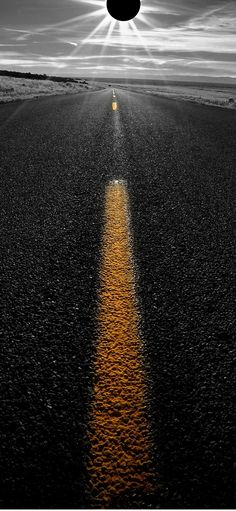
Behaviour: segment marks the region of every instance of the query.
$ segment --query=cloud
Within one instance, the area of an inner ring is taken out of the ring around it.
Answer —
[[[0,47],[6,47],[6,52],[0,52],[0,65],[27,66],[46,68],[53,66],[59,69],[66,69],[67,73],[74,74],[77,65],[82,65],[89,71],[103,70],[106,75],[118,70],[140,74],[142,68],[146,77],[146,70],[152,76],[165,66],[169,73],[179,74],[190,73],[207,73],[214,76],[227,73],[231,76],[236,75],[235,48],[236,2],[228,0],[141,0],[141,11],[135,20],[136,32],[127,25],[117,23],[112,33],[107,37],[109,24],[101,23],[106,15],[105,0],[33,0],[23,0],[19,16],[13,8],[16,0],[9,0],[5,4],[1,18],[2,25]]]

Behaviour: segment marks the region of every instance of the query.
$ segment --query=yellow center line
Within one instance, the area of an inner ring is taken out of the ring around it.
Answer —
[[[99,506],[109,507],[117,496],[132,495],[132,492],[147,494],[154,490],[154,477],[150,453],[151,447],[149,426],[145,414],[145,381],[142,358],[142,345],[139,333],[139,318],[134,289],[134,273],[129,233],[128,198],[126,184],[121,181],[113,181],[107,186],[105,201],[105,226],[103,238],[103,250],[100,274],[101,286],[100,291],[98,321],[99,331],[95,364],[95,375],[94,396],[91,408],[89,428],[89,435],[91,448],[90,459],[88,467],[92,497]]]
[[[112,101],[112,110],[117,110],[118,106],[117,101]]]

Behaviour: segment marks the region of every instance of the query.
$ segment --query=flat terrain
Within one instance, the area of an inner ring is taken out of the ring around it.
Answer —
[[[235,306],[233,298],[234,266],[234,247],[233,232],[235,205],[236,111],[177,101],[116,89],[118,109],[112,111],[112,92],[110,88],[104,91],[46,98],[0,106],[1,230],[1,410],[1,475],[0,504],[6,508],[71,508],[90,507],[87,466],[90,453],[88,441],[88,412],[93,396],[93,363],[96,350],[99,283],[104,221],[105,193],[108,184],[116,179],[125,182],[129,198],[130,226],[146,375],[148,385],[146,414],[152,433],[154,466],[159,485],[155,495],[118,496],[111,504],[115,507],[234,508],[235,471],[233,399],[235,392]]]
[[[149,95],[149,94],[167,98],[212,106],[223,108],[236,109],[236,85],[200,83],[183,83],[167,82],[163,81],[161,85],[157,82],[153,81],[147,82],[144,84],[139,84],[134,81],[129,84],[127,79],[127,83],[114,83],[114,86],[122,87],[123,89],[136,92],[142,92]]]
[[[147,95],[155,95],[155,96],[201,104],[223,108],[232,109],[236,109],[236,86],[233,84],[207,84],[201,83],[195,84],[190,82],[189,84],[183,84],[172,82],[160,84],[158,81],[147,81],[144,85],[134,81],[129,83],[123,80],[120,82],[112,84],[120,89],[135,92],[141,92]],[[60,82],[49,80],[32,79],[20,77],[0,76],[0,103],[4,103],[33,98],[39,98],[45,96],[71,94],[89,91],[95,91],[102,90],[108,86],[108,81],[99,81],[80,79],[76,79],[70,82]]]
[[[95,83],[91,81],[89,82],[83,79],[74,80],[73,82],[59,82],[48,79],[43,80],[18,77],[0,76],[0,103],[6,103],[18,100],[22,100],[34,98],[38,98],[44,96],[73,94],[88,91],[100,90],[104,88],[102,84]]]

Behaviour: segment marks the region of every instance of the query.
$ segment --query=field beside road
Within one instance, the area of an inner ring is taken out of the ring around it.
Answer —
[[[60,82],[49,80],[51,79],[41,80],[31,79],[20,77],[0,76],[0,103],[8,103],[16,100],[37,98],[43,96],[78,93],[81,92],[99,90],[104,88],[102,84],[99,84],[82,79],[71,81]]]
[[[126,84],[118,82],[117,85],[122,86],[123,89],[127,89],[133,92],[142,92],[144,93],[172,99],[191,102],[224,108],[235,109],[236,107],[236,85],[227,85],[199,84],[185,84],[165,83],[163,80],[163,84],[155,83],[150,81],[150,83],[142,84],[126,83]]]
[[[158,81],[153,81],[147,80],[146,83],[135,81],[126,82],[123,78],[116,82],[112,81],[113,85],[128,91],[137,92],[176,100],[185,101],[230,109],[236,109],[236,85],[232,84],[225,84],[183,83],[183,84],[172,82],[167,83]],[[23,99],[31,99],[45,96],[71,94],[88,91],[102,90],[108,86],[109,79],[95,81],[91,79],[63,78],[56,80],[51,77],[47,79],[37,79],[25,78],[23,75],[18,77],[8,76],[0,76],[0,103],[6,103]]]

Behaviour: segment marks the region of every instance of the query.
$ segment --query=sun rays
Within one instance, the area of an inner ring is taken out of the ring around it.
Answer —
[[[59,36],[69,39],[69,32],[73,33],[73,37],[71,37],[68,43],[73,47],[66,57],[68,60],[72,58],[85,59],[89,57],[90,50],[94,51],[94,45],[98,47],[99,51],[96,55],[96,61],[95,69],[100,66],[102,58],[106,58],[106,49],[109,47],[120,47],[120,51],[126,52],[132,48],[136,49],[141,46],[149,58],[152,58],[148,46],[141,34],[138,24],[143,28],[151,30],[155,29],[145,13],[147,6],[142,11],[142,3],[140,11],[134,20],[126,21],[119,21],[110,16],[107,10],[105,0],[73,0],[76,5],[77,2],[80,8],[84,5],[85,9],[90,11],[54,24],[45,26],[37,30],[37,34],[52,33],[56,32]],[[78,34],[77,38],[75,35],[76,31]],[[90,10],[93,6],[94,10]]]
[[[11,0],[3,11],[0,47],[0,66],[20,71],[28,68],[33,72],[53,74],[55,70],[68,76],[99,77],[155,79],[186,77],[210,77],[235,78],[235,28],[236,13],[232,1],[224,2],[220,9],[215,7],[215,0],[202,1],[192,0],[189,7],[189,0],[181,0],[177,2],[170,0],[141,0],[141,6],[137,15],[131,21],[116,21],[108,12],[106,0],[49,0],[41,2],[24,1],[24,7],[16,11],[10,9]],[[123,0],[126,7],[130,0]]]
[[[147,5],[142,11],[142,6],[136,18],[129,21],[119,21],[110,16],[107,10],[105,0],[74,0],[75,3],[93,6],[95,9],[87,14],[84,14],[73,19],[67,20],[55,26],[63,30],[68,28],[68,25],[73,25],[73,29],[78,28],[78,38],[72,41],[73,48],[68,57],[79,58],[86,53],[84,59],[88,58],[90,49],[94,49],[94,45],[100,48],[96,55],[96,62],[94,66],[94,72],[102,67],[101,63],[103,59],[109,59],[109,55],[105,54],[108,47],[120,48],[120,52],[123,52],[123,59],[132,57],[126,54],[133,50],[137,52],[139,48],[146,53],[147,57],[151,59],[155,66],[155,61],[147,44],[141,33],[142,28],[149,31],[155,28],[150,21],[145,13],[147,9]],[[81,37],[81,24],[82,26],[82,31],[87,32],[85,37]],[[86,26],[93,27],[90,31],[86,30]]]
[[[108,13],[106,0],[69,0],[73,5],[74,18],[70,16],[66,19],[48,23],[38,27],[26,35],[28,44],[37,42],[39,47],[48,43],[48,47],[57,52],[52,55],[38,53],[39,62],[45,62],[61,69],[62,65],[66,73],[69,69],[75,73],[88,69],[89,74],[96,75],[96,71],[100,76],[103,69],[107,76],[114,73],[118,75],[123,74],[131,74],[136,70],[140,73],[140,65],[145,69],[143,55],[146,54],[146,65],[148,66],[151,60],[154,70],[158,64],[158,60],[152,53],[156,36],[156,28],[150,15],[152,11],[152,0],[141,0],[141,7],[136,17],[128,21],[118,21]]]

